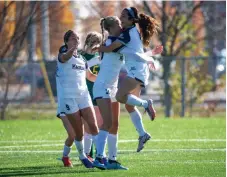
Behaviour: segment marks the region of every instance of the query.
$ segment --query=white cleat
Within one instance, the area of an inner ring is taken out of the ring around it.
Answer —
[[[150,99],[148,101],[148,106],[149,107],[145,108],[145,110],[148,114],[148,115],[152,121],[154,120],[156,116],[156,112],[153,106],[153,101],[154,100]]]
[[[144,148],[144,144],[149,140],[151,139],[151,138],[150,134],[146,133],[144,134],[146,135],[140,136],[138,140],[139,140],[138,149],[137,147],[137,152],[139,152]]]

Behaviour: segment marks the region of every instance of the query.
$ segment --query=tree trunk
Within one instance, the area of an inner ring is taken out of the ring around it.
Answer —
[[[171,60],[169,59],[164,59],[163,64],[164,72],[163,72],[164,88],[164,98],[165,112],[165,116],[167,117],[171,117],[172,100],[171,89],[170,85],[169,85],[170,69]]]
[[[48,3],[47,1],[43,1],[42,3],[41,1],[41,7],[42,11],[41,9],[43,15],[42,16],[42,56],[44,61],[50,59],[50,50],[49,33],[49,18],[48,7]]]
[[[169,58],[165,58],[166,55],[167,57],[166,41],[167,43],[167,20],[165,8],[166,8],[166,2],[164,1],[162,1],[162,19],[161,17],[162,25],[162,30],[161,41],[164,48],[163,53],[163,58],[164,56],[163,63],[163,69],[164,89],[164,99],[165,111],[165,115],[166,117],[170,117],[171,115],[171,100],[172,100],[170,87],[169,83],[170,69],[171,60]]]
[[[8,63],[8,66],[6,80],[7,78],[6,83],[6,85],[4,94],[2,102],[2,105],[0,105],[1,110],[1,114],[0,117],[1,115],[0,119],[2,120],[5,120],[6,119],[5,114],[6,109],[8,105],[8,93],[9,91],[10,77],[9,75],[10,71],[9,69],[10,63]]]
[[[4,106],[4,102],[3,105],[2,104],[1,109],[0,120],[5,120],[5,115],[6,107]]]

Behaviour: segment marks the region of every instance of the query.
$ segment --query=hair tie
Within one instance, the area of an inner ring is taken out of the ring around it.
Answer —
[[[130,8],[126,8],[130,15],[134,18],[135,18],[135,14],[133,10],[129,7]]]

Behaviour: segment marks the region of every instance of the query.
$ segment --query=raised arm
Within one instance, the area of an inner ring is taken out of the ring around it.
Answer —
[[[111,45],[107,46],[101,46],[97,48],[98,50],[98,52],[103,52],[107,53],[115,51],[117,49],[123,45],[120,41],[114,41]]]
[[[67,46],[69,47],[66,47],[66,45],[62,46],[59,50],[59,53],[58,58],[60,62],[64,63],[68,61],[72,56],[75,50],[77,49],[78,45],[78,41],[75,35],[76,34],[71,34],[70,41],[67,42]]]
[[[74,52],[75,48],[72,48],[63,53],[59,52],[58,58],[60,62],[64,63],[68,61],[72,56]]]

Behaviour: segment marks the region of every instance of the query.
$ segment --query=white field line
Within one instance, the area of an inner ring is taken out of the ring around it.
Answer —
[[[153,139],[150,141],[157,142],[226,142],[226,139]],[[64,140],[19,140],[3,141],[5,140],[1,141],[0,139],[0,144],[5,143],[64,143]],[[119,144],[120,143],[137,142],[139,140],[133,139],[129,140],[119,140]]]
[[[225,152],[226,150],[225,148],[209,149],[201,149],[197,148],[199,149],[145,149],[141,152],[181,152],[179,151],[184,152],[200,152],[205,151],[203,152],[214,151],[220,151]],[[53,150],[55,151],[51,150],[19,150],[13,151],[15,150],[11,150],[9,151],[0,151],[0,153],[62,153],[62,150]],[[135,152],[136,154],[136,150],[134,149],[129,149],[125,150],[118,150],[119,153],[131,152]]]

